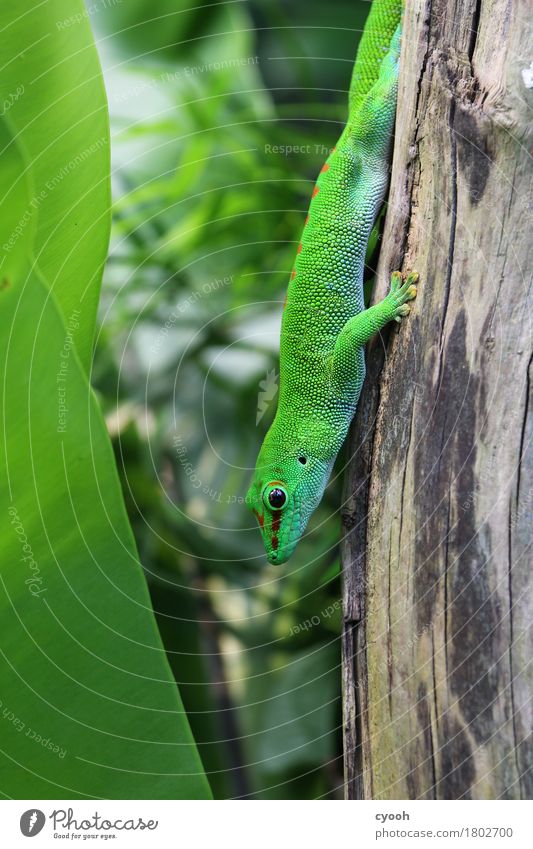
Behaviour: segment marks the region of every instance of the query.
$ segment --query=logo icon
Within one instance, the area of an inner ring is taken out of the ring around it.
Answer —
[[[259,382],[259,388],[256,419],[256,427],[267,411],[271,403],[274,399],[278,391],[278,380],[279,376],[273,368],[272,370],[267,372],[265,378]]]
[[[46,819],[45,815],[40,809],[29,809],[23,813],[20,819],[20,829],[23,835],[27,837],[32,837],[38,834],[44,826]]]

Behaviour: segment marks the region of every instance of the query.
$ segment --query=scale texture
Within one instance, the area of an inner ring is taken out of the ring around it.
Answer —
[[[247,501],[259,523],[269,562],[282,563],[292,554],[324,492],[334,462],[355,412],[365,374],[364,345],[375,331],[409,312],[407,301],[415,296],[416,273],[404,277],[398,272],[393,272],[390,292],[381,303],[364,310],[363,275],[367,245],[387,188],[391,145],[396,109],[402,2],[388,0],[374,0],[359,47],[351,83],[348,122],[317,178],[290,281],[283,313],[280,344],[280,387],[277,413],[261,447]]]

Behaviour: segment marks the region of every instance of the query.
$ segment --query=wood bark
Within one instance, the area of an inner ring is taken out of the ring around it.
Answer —
[[[375,301],[385,296],[391,270],[416,268],[420,273],[419,293],[409,317],[374,340],[367,350],[367,378],[349,441],[343,509],[343,684],[346,797],[350,798],[397,799],[533,798],[533,768],[531,537],[533,494],[531,399],[531,206],[533,90],[527,70],[533,58],[530,9],[518,0],[406,0],[400,86],[391,184]]]

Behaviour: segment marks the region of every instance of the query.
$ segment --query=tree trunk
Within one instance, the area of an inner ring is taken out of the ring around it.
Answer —
[[[409,317],[367,346],[368,376],[350,438],[343,515],[344,632],[343,663],[346,796],[365,799],[526,798],[533,797],[531,677],[533,602],[528,592],[533,492],[528,368],[531,363],[530,278],[532,237],[527,231],[531,184],[531,128],[527,124],[533,101],[528,67],[533,55],[526,0],[407,0],[395,145],[389,205],[378,272],[377,300],[385,295],[391,270],[416,268],[420,273],[419,293]]]

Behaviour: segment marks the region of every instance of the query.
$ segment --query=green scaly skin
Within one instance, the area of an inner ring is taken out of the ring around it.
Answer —
[[[280,346],[280,387],[277,412],[260,451],[254,476],[246,499],[260,525],[268,561],[281,564],[289,558],[322,497],[337,454],[342,445],[355,412],[365,374],[364,345],[375,332],[409,312],[407,301],[415,297],[417,274],[392,273],[390,293],[380,303],[364,310],[363,275],[366,247],[387,187],[391,143],[396,107],[402,2],[398,0],[374,0],[358,51],[351,84],[349,117],[346,127],[318,177],[290,281],[282,322]]]

